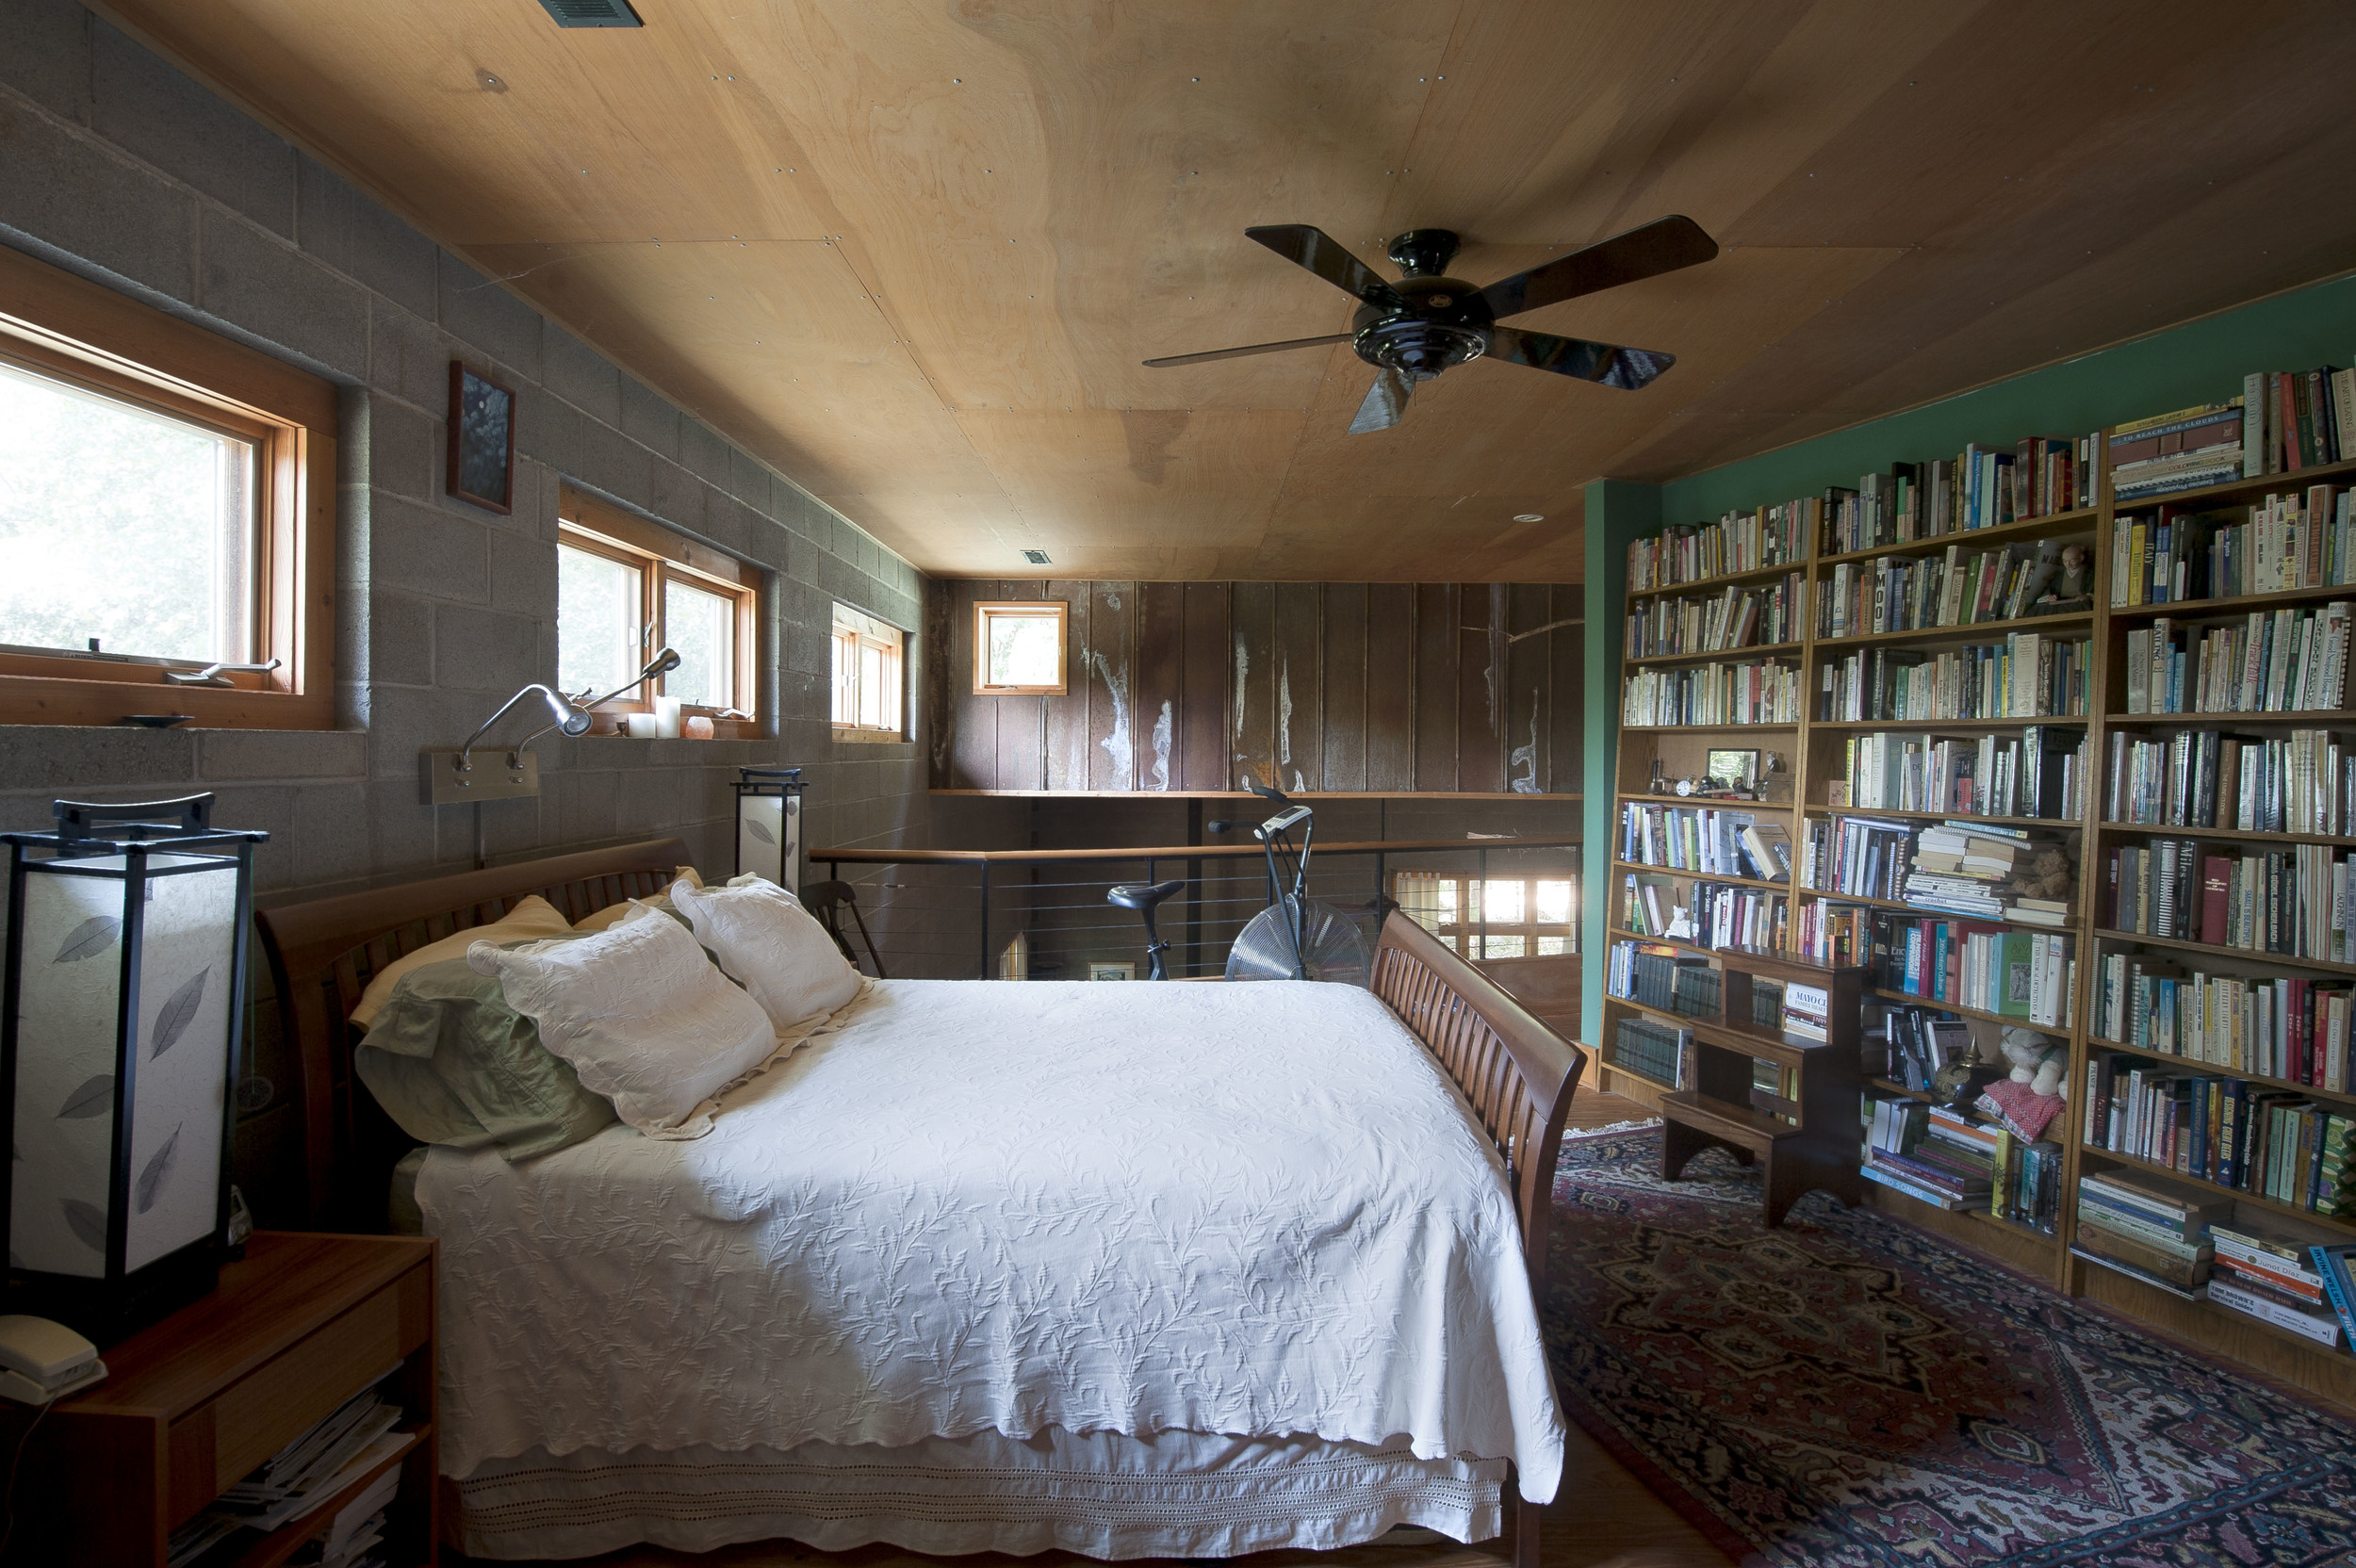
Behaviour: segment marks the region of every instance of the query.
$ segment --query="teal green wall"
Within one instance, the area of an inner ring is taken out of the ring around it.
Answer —
[[[1947,400],[1658,485],[1624,481],[1595,481],[1585,489],[1585,680],[1583,982],[1583,1039],[1599,1042],[1612,894],[1611,850],[1616,836],[1616,744],[1627,545],[1664,525],[1710,520],[1725,513],[1807,496],[1897,462],[1952,456],[1971,442],[2006,445],[2032,434],[2074,436],[2115,423],[2239,395],[2245,373],[2356,363],[2356,275],[2289,293],[2023,374]]]
[[[1860,476],[1893,463],[1954,456],[1968,442],[2008,444],[2036,433],[2075,437],[2106,425],[2240,395],[2245,373],[2356,363],[2356,275],[2285,294],[2018,376],[1931,404],[1671,482],[1661,487],[1663,523],[1703,522],[1731,511],[1799,498],[1834,484],[1854,485]]]
[[[1582,897],[1582,1039],[1599,1042],[1612,890],[1611,847],[1615,841],[1616,748],[1623,641],[1621,607],[1625,592],[1628,546],[1632,540],[1658,531],[1662,522],[1659,486],[1607,479],[1590,483],[1585,489],[1584,539],[1585,583]]]

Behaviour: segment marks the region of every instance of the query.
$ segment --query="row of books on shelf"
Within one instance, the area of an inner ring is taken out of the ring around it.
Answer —
[[[2348,1259],[2356,1247],[2292,1232],[2288,1225],[2239,1217],[2228,1197],[2190,1190],[2157,1175],[2125,1169],[2085,1172],[2080,1176],[2073,1246],[2098,1263],[2185,1296],[2204,1297],[2219,1308],[2271,1323],[2331,1349],[2356,1331],[2356,1289],[2350,1288]]]
[[[1938,812],[1961,817],[2020,817],[2074,821],[2082,815],[2088,743],[2083,729],[2030,726],[2015,735],[1963,738],[1876,733],[1850,737],[1844,749],[1842,778],[1829,782],[1828,795],[1834,808]]]
[[[1617,1024],[1603,1058],[1608,1065],[1647,1079],[1665,1088],[1685,1087],[1684,1061],[1693,1037],[1692,1032],[1641,1018],[1623,1018]]]
[[[2096,1052],[2088,1057],[2084,1140],[2089,1148],[2145,1160],[2215,1185],[2325,1217],[2356,1214],[2348,1151],[2356,1107],[2319,1104],[2296,1091],[2268,1087],[2235,1078],[2181,1071],[2118,1052]]]
[[[1787,901],[1783,895],[1699,879],[1683,891],[1668,877],[1628,874],[1624,886],[1623,928],[1639,936],[1688,942],[1703,948],[1783,948],[1788,927]]]
[[[1968,921],[1912,918],[1827,899],[1805,904],[1799,918],[1799,952],[1826,963],[1869,965],[1876,988],[2054,1029],[2066,1029],[2072,1015],[2079,968],[2070,936],[2013,929]]]
[[[1628,581],[1630,592],[1644,592],[1803,560],[1821,501],[1806,499],[1726,514],[1716,522],[1668,527],[1660,535],[1632,541],[1628,549]]]
[[[2343,836],[2356,824],[2356,751],[2331,731],[2298,729],[2278,737],[2240,736],[2215,730],[2181,730],[2146,740],[2119,730],[2111,735],[2111,782],[2105,820],[2116,824]]]
[[[2109,853],[2110,928],[2120,932],[2333,963],[2356,963],[2356,942],[2349,938],[2349,861],[2347,853],[2324,845],[2296,844],[2262,852],[2220,852],[2204,841],[2153,839],[2141,845],[2117,845]]]
[[[1713,596],[1642,599],[1628,607],[1623,649],[1630,659],[1724,651],[1799,641],[1805,580],[1796,572],[1777,582],[1754,588],[1729,587]]]
[[[2183,602],[2356,583],[2356,519],[2351,518],[2351,494],[2330,483],[2266,495],[2243,509],[2198,512],[2164,504],[2155,511],[2121,514],[2113,521],[2111,604],[2116,608]]]
[[[1866,1156],[1860,1171],[1868,1178],[1951,1212],[1975,1208],[2051,1233],[2057,1227],[2063,1152],[2058,1143],[2022,1140],[1999,1124],[1982,1121],[1942,1105],[1929,1105],[1912,1099],[1868,1099],[1866,1112]]]
[[[2006,449],[1972,444],[1955,458],[1893,465],[1890,470],[1863,475],[1856,488],[1832,487],[1824,494],[1822,554],[1838,555],[1996,526],[2092,506],[2097,436],[2074,438],[2030,437]]]
[[[1941,556],[1877,559],[1870,563],[1837,564],[1820,585],[1814,620],[1816,636],[1829,638],[1967,626],[2087,608],[2091,580],[2082,563],[2074,578],[2064,568],[2065,543],[2054,540],[1974,550],[1952,544]]]
[[[2356,1077],[2351,1076],[2350,1031],[2356,1011],[2349,986],[2296,976],[2255,976],[2192,970],[2150,954],[2111,953],[2103,956],[2091,1031],[2104,1040],[2218,1068],[2339,1092],[2356,1092]]]
[[[2245,476],[2298,471],[2356,457],[2356,372],[2327,366],[2305,371],[2257,372],[2245,377],[2242,401],[2245,411]]]
[[[1778,821],[1760,821],[1755,812],[1713,808],[1664,808],[1623,803],[1619,858],[1626,862],[1721,875],[1777,881],[1789,880],[1791,857],[1789,831]]]
[[[1889,1005],[1874,1000],[1869,1005],[1880,1010],[1880,1018],[1866,1030],[1867,1069],[1872,1075],[1886,1078],[1918,1093],[1930,1093],[1939,1071],[1968,1057],[1972,1048],[1970,1025],[1940,1008],[1914,1005]]]
[[[2197,632],[2177,630],[2169,617],[2160,617],[2151,628],[2130,630],[2127,639],[2127,713],[2324,711],[2340,709],[2345,689],[2351,605],[2340,600],[2319,608],[2250,612],[2239,624],[2211,627]]]
[[[1710,664],[1682,669],[1646,670],[1626,678],[1622,723],[1632,726],[1670,727],[1797,723],[1801,716],[1801,673],[1794,664],[1767,662]]]
[[[1663,1012],[1693,1017],[1717,1018],[1722,1008],[1723,978],[1705,959],[1673,947],[1621,939],[1612,942],[1608,956],[1607,994]]]
[[[1826,722],[1923,722],[2085,715],[2091,708],[2092,645],[2089,639],[2012,632],[2002,644],[1975,645],[1929,654],[1891,648],[1862,650],[1824,662],[1819,671],[1818,717]]]

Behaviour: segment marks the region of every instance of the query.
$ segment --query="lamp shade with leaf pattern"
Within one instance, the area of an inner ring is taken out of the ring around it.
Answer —
[[[798,872],[801,845],[801,808],[804,790],[801,768],[766,769],[746,766],[740,769],[741,778],[732,784],[737,799],[736,874],[756,874],[791,892],[798,890]]]
[[[56,832],[2,834],[10,847],[4,1010],[0,1010],[0,1088],[15,1140],[5,1188],[8,1248],[8,1309],[55,1317],[104,1344],[211,1290],[221,1260],[235,1110],[231,1089],[242,1022],[253,848],[267,833],[212,828],[210,793],[140,805],[55,802]]]

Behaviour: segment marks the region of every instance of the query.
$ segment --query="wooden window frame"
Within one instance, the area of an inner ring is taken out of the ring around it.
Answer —
[[[907,631],[855,607],[834,602],[830,618],[830,657],[839,660],[843,644],[871,641],[892,651],[896,681],[898,722],[895,726],[878,727],[844,722],[835,711],[836,679],[830,667],[829,710],[833,739],[839,742],[879,743],[908,741],[910,737]],[[844,616],[891,630],[899,641],[890,645],[872,635],[865,625],[845,626]]]
[[[1578,957],[1580,902],[1579,877],[1571,872],[1492,872],[1484,877],[1478,870],[1427,870],[1412,867],[1392,869],[1386,892],[1396,900],[1399,888],[1399,877],[1407,874],[1425,875],[1455,885],[1455,920],[1435,922],[1425,928],[1454,952],[1481,960],[1509,956],[1486,953],[1472,955],[1469,948],[1484,937],[1483,922],[1463,919],[1470,906],[1469,888],[1478,883],[1517,882],[1522,884],[1524,916],[1534,917],[1537,882],[1564,881],[1572,886],[1571,918],[1565,923],[1542,922],[1530,917],[1513,923],[1487,922],[1484,933],[1487,939],[1520,937],[1524,944],[1522,957]],[[1540,955],[1535,947],[1540,937],[1565,938],[1568,943],[1562,955]]]
[[[559,543],[635,567],[640,571],[640,626],[652,626],[655,633],[639,653],[642,663],[663,645],[663,584],[671,579],[730,599],[735,603],[735,686],[739,710],[750,718],[723,718],[720,710],[698,704],[682,705],[681,716],[702,715],[712,719],[715,738],[752,739],[766,733],[759,704],[761,611],[765,578],[761,568],[679,533],[652,520],[623,511],[566,486],[560,492]],[[651,712],[651,701],[626,696],[597,706],[593,734],[618,734],[624,714]],[[661,694],[668,678],[656,678],[654,694]]]
[[[35,373],[252,441],[257,452],[252,662],[282,661],[274,672],[229,674],[230,687],[175,685],[165,672],[203,668],[206,661],[41,652],[0,652],[0,724],[115,725],[133,713],[185,713],[197,727],[324,729],[335,727],[335,610],[337,394],[334,384],[270,356],[15,252],[0,248],[0,357]]]
[[[973,695],[1067,695],[1069,684],[1069,603],[1059,600],[1048,601],[978,601],[974,604],[973,667]],[[1057,680],[1052,685],[1015,686],[989,684],[989,622],[997,613],[1028,617],[1053,616],[1057,626]]]

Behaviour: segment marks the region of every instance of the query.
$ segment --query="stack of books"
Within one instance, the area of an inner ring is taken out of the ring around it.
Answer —
[[[2243,400],[2201,405],[2115,426],[2109,445],[2113,497],[2119,505],[2243,477],[2245,418]]]
[[[2230,1200],[2201,1194],[2135,1170],[2112,1170],[2081,1174],[2073,1250],[2187,1297],[2209,1279],[2217,1251],[2210,1233],[2211,1221],[2229,1217],[2233,1206]]]
[[[2211,1225],[2216,1265],[2206,1284],[2205,1297],[2216,1305],[2286,1329],[2331,1349],[2342,1343],[2342,1326],[2327,1296],[2325,1279],[2316,1267],[2310,1242],[2267,1222],[2219,1217]]]
[[[1693,1037],[1691,1030],[1677,1030],[1646,1019],[1621,1019],[1603,1057],[1608,1065],[1647,1079],[1667,1088],[1684,1087],[1684,1059]]]
[[[1820,1042],[1828,1040],[1829,1000],[1827,990],[1793,980],[1783,988],[1778,1021],[1783,1032]]]
[[[2001,1140],[2008,1135],[1946,1108],[1911,1101],[1876,1102],[1862,1174],[1869,1179],[1951,1212],[1990,1206],[1996,1184]]]
[[[2343,705],[2352,605],[2338,601],[2315,610],[2251,611],[2241,625],[2204,629],[2191,647],[2169,617],[2159,617],[2150,629],[2131,629],[2127,638],[2127,712],[2135,714],[2329,711]]]
[[[1965,820],[1952,820],[1920,829],[1905,884],[1904,902],[1917,907],[1990,919],[2005,919],[2058,928],[2069,924],[2075,914],[2072,897],[2031,896],[2009,890],[2015,872],[2026,868],[2048,850],[2067,855],[2059,840],[2026,829],[1995,826]]]

